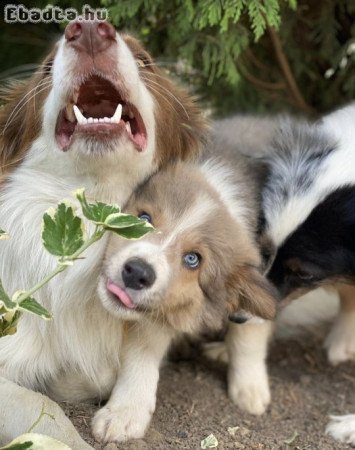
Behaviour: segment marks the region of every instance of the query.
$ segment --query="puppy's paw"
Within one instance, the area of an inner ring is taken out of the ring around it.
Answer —
[[[234,373],[230,373],[228,383],[228,392],[231,399],[239,408],[251,414],[260,415],[265,412],[271,400],[271,396],[268,381],[267,375],[256,377],[252,376],[241,379]]]
[[[355,361],[355,314],[351,314],[345,315],[339,317],[325,342],[325,347],[327,348],[328,360],[333,366],[350,360]]]
[[[208,342],[203,345],[203,350],[202,352],[204,356],[212,360],[227,363],[229,359],[228,356],[226,344],[223,342]]]
[[[141,405],[136,407],[129,405],[107,405],[98,411],[94,417],[92,424],[92,429],[95,439],[100,442],[121,442],[133,439],[137,439],[143,437],[148,426],[155,408]]]
[[[350,444],[355,447],[355,415],[345,415],[343,416],[330,416],[331,420],[328,424],[326,428],[326,434],[331,435],[334,439],[343,443]]]

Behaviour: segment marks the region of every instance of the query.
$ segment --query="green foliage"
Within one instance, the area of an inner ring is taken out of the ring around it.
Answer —
[[[95,242],[101,239],[106,231],[111,231],[125,239],[138,239],[150,232],[154,231],[153,226],[144,220],[128,214],[121,213],[118,206],[100,202],[88,203],[83,189],[79,189],[74,193],[81,206],[83,215],[89,220],[95,224],[95,231],[86,239],[84,225],[81,218],[75,214],[75,208],[63,202],[59,203],[56,208],[52,208],[44,214],[43,219],[42,241],[44,246],[49,253],[57,257],[57,266],[55,270],[28,291],[18,291],[13,294],[12,298],[6,293],[0,281],[0,337],[15,333],[17,325],[21,312],[28,312],[47,320],[52,318],[50,313],[32,297],[33,294],[47,284],[50,280],[70,266]],[[2,236],[7,235],[2,230]]]
[[[108,7],[111,22],[119,29],[127,30],[140,38],[162,67],[186,83],[198,95],[206,106],[211,107],[219,115],[237,111],[270,112],[286,108],[305,112],[323,112],[355,98],[355,52],[350,49],[355,42],[355,2],[347,0],[329,0],[325,2],[302,0],[122,0],[54,0],[50,2],[63,8],[73,7],[79,10],[87,2],[93,7]],[[30,66],[15,68],[24,64],[37,63],[48,47],[62,32],[65,24],[5,24],[0,31],[1,46],[0,65],[4,71],[2,78],[17,76],[24,77],[30,73]],[[290,87],[290,82],[283,68],[270,35],[270,29],[276,29],[282,53],[304,101],[300,101]],[[48,2],[44,0],[20,0],[28,7],[45,7]]]
[[[84,239],[83,224],[81,218],[75,215],[73,207],[64,203],[60,203],[56,209],[52,208],[45,213],[43,217],[43,229],[42,236],[43,244],[47,251],[53,255],[62,257],[67,256],[71,256],[83,245]]]

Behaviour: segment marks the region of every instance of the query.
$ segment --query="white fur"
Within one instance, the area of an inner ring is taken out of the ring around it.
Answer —
[[[44,250],[41,241],[41,218],[44,212],[64,198],[68,198],[71,192],[80,187],[85,187],[89,199],[108,201],[124,204],[136,185],[156,169],[154,161],[155,145],[154,99],[140,79],[134,57],[122,39],[117,35],[117,72],[128,93],[128,100],[137,107],[145,123],[147,134],[147,146],[143,152],[137,152],[132,143],[124,138],[113,141],[110,149],[107,142],[101,146],[84,138],[76,138],[67,152],[61,151],[55,139],[55,125],[59,111],[65,106],[67,91],[81,81],[77,74],[76,55],[63,38],[59,43],[53,67],[53,86],[44,104],[42,133],[32,144],[23,162],[10,176],[0,195],[1,227],[9,231],[11,239],[2,245],[1,252],[0,277],[7,292],[12,293],[18,289],[30,288],[55,268],[55,259]],[[54,320],[47,322],[28,314],[22,315],[16,335],[1,338],[0,343],[0,375],[29,388],[54,391],[67,398],[71,395],[70,389],[56,388],[63,373],[74,379],[79,373],[82,378],[76,399],[85,398],[94,390],[97,395],[107,395],[107,384],[114,384],[119,364],[119,350],[122,339],[121,324],[105,310],[97,298],[96,288],[107,239],[103,239],[85,252],[85,259],[79,261],[69,270],[59,275],[35,295],[36,299],[53,313]],[[91,144],[97,155],[89,154],[88,148]]]
[[[348,311],[341,311],[338,316],[325,342],[325,346],[327,349],[328,355],[328,359],[332,365],[337,365],[343,362],[350,361],[350,360],[355,361],[355,311],[350,312]]]
[[[355,130],[354,126],[355,118],[355,105],[352,104],[325,117],[319,127],[331,138],[335,138],[337,145],[337,150],[332,152],[313,174],[315,180],[309,190],[300,192],[298,188],[292,194],[292,189],[288,190],[291,194],[286,203],[278,205],[268,205],[265,209],[265,214],[268,225],[268,232],[276,246],[280,246],[290,233],[294,231],[300,224],[304,222],[316,205],[320,202],[331,192],[338,188],[348,185],[355,185],[355,172],[353,168],[355,165]],[[292,181],[294,167],[288,167],[284,169],[290,171],[289,180]]]
[[[329,422],[326,429],[326,433],[332,436],[336,440],[354,446],[355,444],[355,417],[354,413],[349,415],[337,416],[331,416],[331,422]]]
[[[238,221],[248,225],[248,218],[250,215],[246,202],[241,201],[241,199],[245,194],[242,190],[243,187],[235,183],[234,175],[235,176],[233,169],[227,166],[225,162],[214,159],[209,159],[201,166],[201,170],[204,174],[209,182],[218,193],[222,201],[226,206],[229,213],[233,217]]]
[[[273,330],[273,324],[269,320],[259,324],[250,324],[247,322],[241,325],[237,324],[230,324],[226,339],[227,348],[229,357],[228,378],[228,390],[230,399],[242,409],[252,414],[258,415],[264,413],[271,399],[267,372],[266,359],[267,354],[268,342]]]

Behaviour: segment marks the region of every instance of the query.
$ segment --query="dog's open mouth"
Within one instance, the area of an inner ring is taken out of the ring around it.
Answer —
[[[92,75],[75,90],[67,105],[60,113],[57,120],[56,129],[56,138],[58,143],[62,150],[66,151],[70,146],[74,133],[89,136],[95,139],[111,139],[126,135],[139,151],[144,150],[147,141],[146,130],[144,123],[140,114],[136,107],[124,98],[124,96],[112,82],[98,75]]]
[[[126,291],[125,291],[111,280],[109,279],[108,278],[106,286],[107,290],[111,293],[120,304],[122,306],[129,309],[133,310],[137,308],[137,307],[129,296]]]

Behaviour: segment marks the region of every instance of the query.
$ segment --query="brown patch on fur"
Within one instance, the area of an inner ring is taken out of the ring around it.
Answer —
[[[43,105],[51,86],[46,84],[50,77],[50,69],[55,53],[55,49],[53,49],[35,74],[29,80],[18,82],[14,82],[7,88],[3,89],[0,95],[0,102],[5,104],[0,109],[0,184],[3,182],[6,175],[18,165],[23,159],[29,147],[39,134],[41,127]]]
[[[156,135],[157,151],[156,156],[159,166],[163,166],[172,161],[191,159],[195,158],[199,155],[205,136],[207,129],[207,124],[203,117],[195,99],[182,88],[173,83],[165,74],[154,62],[151,57],[143,48],[139,41],[130,36],[124,36],[124,40],[137,59],[143,63],[140,69],[140,74],[148,89],[156,100],[156,110],[155,114],[156,124]]]

